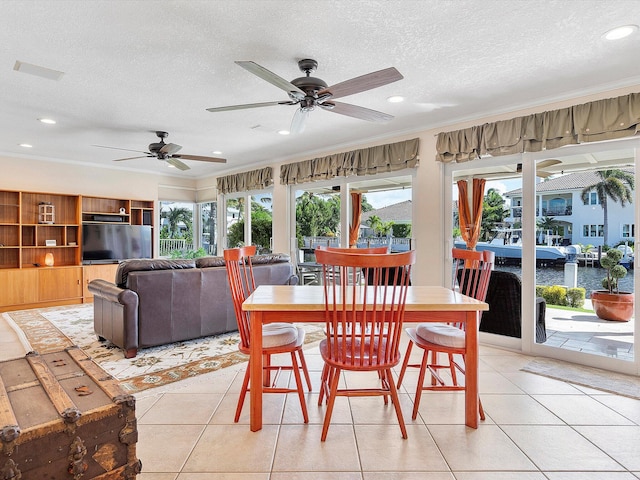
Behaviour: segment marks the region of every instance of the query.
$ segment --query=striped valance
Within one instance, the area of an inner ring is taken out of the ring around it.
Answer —
[[[439,134],[436,147],[437,152],[436,160],[443,162],[463,162],[473,160],[486,155],[497,156],[554,149],[565,145],[615,139],[636,135],[640,130],[640,93],[633,93],[628,95],[591,102],[557,110],[549,111]]]
[[[419,162],[418,156],[419,138],[390,144],[382,145],[346,152],[339,153],[323,157],[287,164],[281,166],[280,175],[281,184],[289,185],[333,178],[338,176],[367,175],[385,172],[391,172],[403,169],[416,167]]]
[[[273,184],[273,167],[266,167],[264,168],[255,170],[217,178],[217,186],[218,192],[222,194],[263,189],[269,187]]]

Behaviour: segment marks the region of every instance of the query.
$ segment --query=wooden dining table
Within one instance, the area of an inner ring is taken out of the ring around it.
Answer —
[[[305,286],[261,285],[243,302],[243,310],[250,312],[251,323],[250,346],[250,431],[259,431],[262,427],[263,366],[262,361],[262,325],[275,322],[302,323],[325,322],[325,307],[324,286]],[[465,422],[468,427],[477,428],[479,411],[478,406],[478,323],[481,312],[489,308],[487,303],[479,301],[444,287],[434,286],[409,286],[407,295],[404,322],[466,322]]]

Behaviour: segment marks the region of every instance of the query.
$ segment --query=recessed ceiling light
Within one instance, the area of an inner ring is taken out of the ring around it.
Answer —
[[[222,151],[215,150],[217,151],[213,151],[212,153],[218,155],[222,154]]]
[[[290,131],[288,130],[279,130],[277,133],[281,135],[289,135],[290,133]]]
[[[33,146],[29,144],[23,143],[22,143],[18,145],[24,148],[33,148]]]
[[[43,123],[48,124],[56,124],[56,121],[52,119],[48,118],[39,118],[38,120]]]
[[[404,101],[405,99],[403,96],[395,95],[387,98],[387,101],[391,103],[399,103]]]
[[[624,25],[626,26],[621,26],[610,30],[605,33],[603,37],[608,40],[616,40],[621,39],[630,35],[634,33],[638,29],[638,25]]]

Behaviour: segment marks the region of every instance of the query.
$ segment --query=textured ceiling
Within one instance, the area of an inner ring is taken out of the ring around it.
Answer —
[[[640,83],[640,33],[616,42],[605,42],[600,35],[615,26],[639,22],[639,0],[547,1],[492,0],[410,1],[283,0],[135,1],[1,0],[0,5],[0,151],[2,155],[106,165],[110,167],[190,177],[216,175],[321,152],[381,138],[433,128],[514,109]],[[283,136],[275,132],[288,128],[296,106],[276,106],[210,114],[204,108],[249,103],[287,100],[286,93],[234,64],[235,60],[252,60],[288,80],[301,76],[296,61],[311,57],[320,63],[315,75],[330,85],[394,65],[405,77],[398,82],[339,100],[395,115],[395,119],[385,124],[370,123],[318,109],[313,111],[303,134]],[[132,156],[136,153],[94,147],[98,144],[146,152],[148,144],[156,141],[154,130],[169,131],[168,141],[184,146],[180,153],[210,156],[218,149],[228,161],[227,165],[185,161],[192,169],[185,172],[167,168],[165,162],[150,158],[114,163],[113,159]],[[64,72],[59,82],[13,71],[16,60]],[[403,95],[408,99],[399,105],[386,102],[389,95]],[[54,117],[56,125],[42,125],[37,118]],[[27,151],[19,143],[33,144]]]

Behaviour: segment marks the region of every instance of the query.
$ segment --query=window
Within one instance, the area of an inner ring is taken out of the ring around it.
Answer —
[[[622,227],[622,237],[625,238],[635,238],[635,224],[623,224]]]
[[[259,254],[271,253],[272,241],[272,192],[256,193],[250,194],[245,193],[240,196],[226,197],[226,215],[227,243],[226,248],[233,248],[244,245],[256,245]]]
[[[199,204],[201,223],[201,230],[200,234],[202,247],[208,255],[217,255],[217,234],[216,230],[217,220],[217,202],[210,202],[208,203],[203,203]]]
[[[160,256],[179,256],[194,249],[193,221],[194,219],[194,204],[168,201],[160,201]]]
[[[604,237],[604,226],[605,225],[602,224],[598,225],[583,225],[583,236],[586,237]]]
[[[597,192],[593,191],[589,193],[587,201],[585,204],[586,205],[599,205],[598,197]]]

